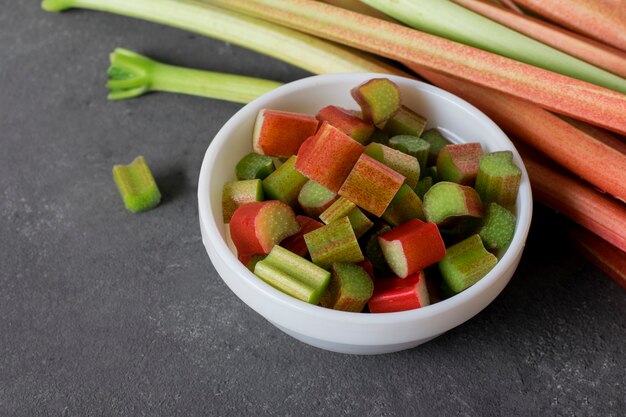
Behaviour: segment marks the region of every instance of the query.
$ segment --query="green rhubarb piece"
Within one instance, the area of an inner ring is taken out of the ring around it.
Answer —
[[[130,211],[134,213],[146,211],[155,207],[159,204],[161,197],[160,192],[149,168],[143,156],[139,156],[127,165],[115,165],[112,171],[114,180],[123,199],[126,208]]]
[[[437,128],[433,128],[427,130],[422,133],[421,138],[430,144],[429,153],[427,161],[427,165],[431,166],[436,164],[437,158],[440,151],[443,147],[451,143]]]
[[[254,273],[255,268],[257,263],[261,261],[266,258],[267,255],[262,254],[258,254],[256,255],[252,255],[249,260],[246,264],[246,268],[249,270]]]
[[[422,200],[423,200],[425,194],[433,185],[433,178],[430,176],[425,176],[425,177],[419,180],[418,184],[415,188],[414,190],[418,197]]]
[[[365,148],[364,153],[374,159],[386,166],[401,174],[405,177],[405,183],[413,189],[417,184],[420,177],[420,168],[419,161],[414,157],[392,148],[379,143],[370,143]]]
[[[404,153],[415,157],[418,161],[420,165],[420,171],[422,172],[426,169],[430,148],[430,144],[426,141],[416,136],[406,135],[398,135],[393,137],[389,141],[389,146]]]
[[[312,260],[315,264],[323,268],[328,268],[332,263],[337,262],[357,263],[364,259],[356,237],[348,217],[343,217],[325,226],[305,234],[304,237],[306,245]]]
[[[515,229],[516,218],[510,211],[496,203],[489,203],[485,212],[483,225],[479,232],[481,238],[486,249],[492,252],[496,253],[504,249],[509,245],[513,238]]]
[[[407,107],[402,105],[398,111],[388,120],[383,129],[391,136],[400,135],[410,135],[419,137],[423,132],[427,122],[426,118]]]
[[[297,201],[300,190],[308,180],[305,176],[295,169],[296,156],[292,156],[284,163],[267,177],[263,181],[263,189],[267,200],[279,200],[284,202],[293,207],[297,206]]]
[[[275,167],[272,158],[267,156],[258,154],[253,152],[246,155],[236,164],[236,176],[238,180],[264,179],[270,174],[275,171]]]
[[[389,273],[390,271],[389,267],[385,258],[381,247],[378,238],[378,236],[387,232],[391,230],[390,226],[382,223],[374,233],[369,236],[365,245],[365,252],[367,259],[369,259],[375,269],[380,272],[385,273]]]
[[[269,284],[281,291],[303,301],[313,304],[318,304],[322,295],[326,290],[330,281],[330,273],[302,257],[276,244],[266,258],[256,263],[254,270],[255,274]]]
[[[235,181],[226,183],[223,188],[222,201],[222,207],[224,223],[229,223],[233,214],[237,208],[245,204],[258,201],[263,201],[264,197],[263,189],[261,180],[257,179],[253,179],[251,180]]]
[[[422,207],[422,201],[414,191],[408,185],[403,184],[400,188],[383,214],[381,218],[394,227],[398,226],[412,219],[416,218],[421,220],[425,220],[424,213]]]
[[[374,78],[352,89],[351,92],[352,96],[361,108],[364,119],[370,121],[376,126],[380,128],[384,127],[388,120],[395,115],[400,108],[401,104],[400,92],[396,84],[386,78]]]
[[[445,145],[440,152],[436,163],[438,176],[440,180],[453,182],[465,185],[474,185],[476,177],[478,171],[479,161],[482,155],[482,149],[480,144],[476,142],[470,143]]]
[[[337,194],[318,183],[312,180],[308,180],[304,185],[300,191],[298,197],[298,203],[308,217],[316,218],[334,202],[338,198]]]
[[[446,255],[439,263],[439,269],[446,284],[454,293],[458,293],[472,286],[488,273],[497,264],[497,258],[492,254],[486,250],[479,235],[475,234],[464,240],[446,249]]]
[[[451,227],[463,219],[472,218],[482,218],[482,205],[479,197],[477,193],[473,188],[450,182],[443,181],[432,186],[424,196],[423,205],[423,210],[427,221],[436,223],[439,226]]]
[[[372,295],[374,287],[372,279],[366,271],[361,267],[352,263],[333,263],[331,269],[331,276],[330,283],[328,288],[320,300],[320,304],[324,307],[342,311],[355,312],[361,312]]]
[[[326,210],[319,216],[320,220],[326,224],[347,216],[353,228],[356,237],[359,238],[373,226],[372,221],[352,202],[344,197],[340,197]]]
[[[506,208],[511,209],[515,204],[519,187],[521,180],[521,171],[513,162],[513,155],[511,151],[501,151],[488,154],[480,158],[475,187],[484,204],[494,202]]]

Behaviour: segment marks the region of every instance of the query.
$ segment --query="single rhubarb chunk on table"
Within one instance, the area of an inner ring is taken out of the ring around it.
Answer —
[[[431,166],[436,165],[437,160],[439,153],[444,146],[451,144],[451,143],[437,128],[433,128],[427,130],[422,133],[421,138],[430,144],[429,155],[427,161],[427,166]]]
[[[423,205],[423,210],[427,220],[443,227],[452,227],[464,220],[470,218],[482,218],[483,213],[482,204],[479,195],[472,187],[466,186],[451,182],[443,181],[432,186],[424,196]]]
[[[328,268],[333,262],[341,262],[354,263],[362,261],[364,258],[349,220],[346,216],[323,227],[303,235],[310,255],[313,262],[323,268]]]
[[[297,207],[297,199],[302,188],[308,180],[305,176],[295,169],[296,160],[296,156],[292,156],[277,169],[264,179],[262,183],[266,199],[280,200],[288,204],[293,207]]]
[[[300,231],[297,233],[284,239],[279,243],[282,247],[298,255],[303,257],[307,255],[308,251],[304,237],[305,234],[324,226],[324,224],[307,216],[297,215],[296,220],[300,226]]]
[[[243,157],[236,165],[236,176],[238,180],[264,179],[275,170],[275,166],[271,157],[252,152]]]
[[[440,152],[436,163],[438,176],[441,181],[448,181],[458,183],[464,185],[474,185],[479,165],[479,161],[483,153],[480,143],[473,142],[471,143],[445,145]]]
[[[236,209],[241,206],[249,203],[263,201],[264,195],[261,180],[257,179],[253,179],[251,180],[233,181],[225,184],[223,188],[222,199],[222,203],[223,219],[224,223],[229,223],[232,216]]]
[[[389,146],[404,153],[412,156],[416,158],[420,165],[420,173],[426,169],[430,148],[430,144],[426,141],[416,136],[408,135],[397,135],[389,139]]]
[[[390,80],[385,78],[374,78],[352,89],[351,92],[352,96],[361,108],[364,119],[370,121],[379,128],[383,128],[389,119],[390,119],[399,111],[401,104],[401,99],[399,90],[396,84]]]
[[[281,291],[296,298],[311,304],[318,304],[322,296],[326,290],[330,281],[330,273],[302,257],[291,252],[276,244],[266,258],[256,263],[253,273],[269,284]]]
[[[150,210],[158,205],[161,199],[161,195],[150,170],[143,156],[139,156],[127,165],[115,165],[112,170],[114,180],[127,209],[134,213]]]
[[[430,299],[425,276],[424,271],[420,271],[405,278],[382,279],[375,281],[374,292],[368,303],[370,313],[386,313],[404,311],[410,310],[426,306],[430,304]]]
[[[451,246],[447,249],[445,257],[439,263],[439,268],[444,281],[448,288],[456,294],[472,286],[488,273],[497,264],[497,258],[485,249],[479,235],[475,234],[460,242]]]
[[[412,219],[416,219],[425,220],[424,213],[422,207],[422,201],[417,195],[407,184],[403,184],[400,188],[383,214],[381,218],[392,226],[396,227]]]
[[[320,127],[316,135],[306,140],[300,148],[295,166],[297,170],[308,178],[334,192],[338,191],[364,149],[362,145],[338,129],[324,121]]]
[[[378,237],[381,249],[388,264],[394,273],[400,278],[404,278],[429,266],[437,262],[444,257],[446,250],[445,246],[436,224],[431,222],[425,223],[417,219],[413,219]]]
[[[521,171],[513,162],[513,155],[511,151],[501,151],[488,154],[480,158],[475,187],[484,205],[493,202],[507,208],[512,208],[515,204],[519,187],[521,180]]]
[[[353,202],[361,208],[368,211],[376,216],[380,217],[384,212],[403,183],[406,177],[363,153],[359,158],[338,192],[339,195]]]
[[[376,127],[373,124],[362,119],[354,114],[350,111],[333,105],[322,108],[317,114],[316,117],[321,124],[325,121],[343,132],[361,144],[367,144]]]
[[[320,219],[326,224],[328,224],[343,217],[348,217],[349,220],[352,226],[356,237],[359,238],[373,226],[373,222],[352,202],[343,197],[340,197],[325,211],[320,215]]]
[[[418,160],[413,156],[409,155],[385,145],[377,143],[370,143],[364,150],[365,154],[378,161],[404,176],[406,184],[413,189],[417,184],[420,177],[420,165]]]
[[[484,222],[479,232],[481,238],[486,249],[493,253],[496,253],[504,249],[509,245],[513,238],[516,224],[516,218],[510,211],[496,203],[489,203],[485,211]]]
[[[300,230],[300,226],[292,209],[289,205],[277,200],[249,203],[236,209],[231,219],[229,226],[231,239],[235,246],[239,255],[245,255],[266,254],[270,252],[273,246],[277,244],[287,237],[295,234]]]
[[[270,156],[281,157],[289,157],[297,154],[299,148],[306,139],[315,134],[318,127],[318,122],[315,116],[291,112],[267,109],[261,109],[258,114],[253,131],[253,150],[257,153]]]
[[[336,310],[351,312],[361,312],[372,295],[374,287],[372,279],[365,269],[360,266],[354,264],[338,262],[340,263],[333,263],[331,269],[331,279],[327,290],[322,297],[320,302],[323,307],[330,308]]]
[[[313,218],[316,218],[336,201],[339,196],[334,192],[321,185],[313,180],[309,180],[301,189],[298,196],[298,203],[306,215]]]
[[[391,136],[402,135],[410,135],[419,137],[423,132],[427,122],[426,118],[403,105],[401,105],[397,112],[388,120],[383,129]]]

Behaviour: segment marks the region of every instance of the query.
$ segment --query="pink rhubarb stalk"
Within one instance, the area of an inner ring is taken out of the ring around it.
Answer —
[[[598,125],[617,132],[626,133],[626,95],[477,49],[399,25],[322,3],[309,0],[210,0],[214,4],[258,17],[318,36],[393,59],[419,65],[533,102],[547,109]]]
[[[528,36],[585,61],[612,72],[626,78],[626,53],[557,26],[530,16],[522,15],[501,6],[481,0],[454,0],[455,3]]]
[[[540,15],[568,28],[592,37],[602,42],[626,51],[626,8],[622,0],[514,0],[520,5]]]

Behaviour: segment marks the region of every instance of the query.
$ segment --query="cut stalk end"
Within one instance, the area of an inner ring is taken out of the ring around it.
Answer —
[[[73,0],[43,0],[41,4],[42,9],[51,12],[60,12],[69,9],[73,7]]]

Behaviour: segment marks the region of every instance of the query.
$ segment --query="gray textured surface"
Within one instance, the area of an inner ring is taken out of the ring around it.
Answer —
[[[361,416],[484,415],[624,416],[626,303],[623,290],[568,248],[552,227],[552,214],[539,209],[520,268],[501,296],[475,319],[417,349],[378,357],[358,357],[331,353],[309,347],[281,333],[240,302],[219,279],[202,246],[197,220],[196,187],[201,160],[212,135],[240,106],[224,102],[162,94],[125,102],[107,103],[103,87],[108,53],[120,45],[177,64],[291,81],[307,74],[302,71],[222,42],[205,39],[176,30],[100,13],[78,11],[62,14],[40,12],[37,2],[20,1],[2,9],[0,24],[0,416],[193,415],[357,415]],[[165,202],[157,209],[141,215],[130,215],[122,207],[109,171],[114,163],[126,163],[139,154],[145,155],[162,189]]]

